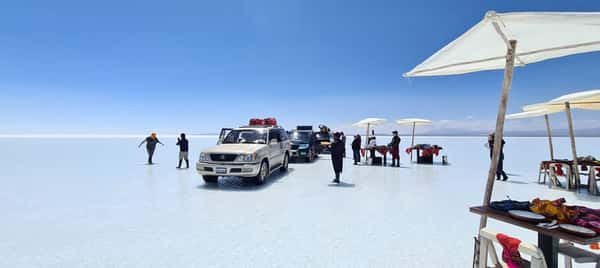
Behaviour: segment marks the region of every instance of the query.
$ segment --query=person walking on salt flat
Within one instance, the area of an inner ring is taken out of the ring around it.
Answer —
[[[156,148],[156,144],[158,143],[164,146],[164,144],[159,141],[156,133],[151,133],[151,135],[145,138],[138,146],[138,148],[142,146],[145,142],[146,144],[146,148],[148,155],[148,164],[152,165],[153,164],[152,159]]]
[[[177,140],[177,141],[176,145],[179,146],[180,151],[179,152],[179,160],[177,168],[180,169],[182,164],[182,160],[185,160],[186,164],[186,169],[189,168],[188,152],[189,148],[189,143],[184,133],[181,133]]]
[[[343,143],[340,138],[340,134],[341,133],[337,132],[333,134],[334,140],[331,144],[330,147],[332,163],[335,174],[335,179],[331,182],[336,183],[340,183],[340,173],[342,173],[343,165],[343,156],[345,149]]]
[[[506,140],[502,139],[500,152],[500,156],[498,162],[496,174],[497,180],[500,180],[501,176],[503,181],[509,180],[508,179],[508,175],[504,172],[503,167],[504,154],[503,151],[505,141]],[[494,139],[495,133],[490,133],[488,136],[488,146],[490,154],[490,158],[491,160],[492,156],[494,145]]]

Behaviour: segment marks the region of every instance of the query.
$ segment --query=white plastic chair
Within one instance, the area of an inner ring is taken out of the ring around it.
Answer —
[[[487,268],[488,250],[494,250],[492,244],[493,243],[499,243],[496,237],[497,233],[489,229],[485,228],[480,230],[479,261],[479,268]],[[547,268],[543,253],[538,247],[532,244],[524,242],[521,242],[518,249],[521,254],[524,255],[530,256],[531,258],[529,267],[534,268]],[[496,258],[492,258],[493,261],[499,263],[493,263],[493,267],[507,267],[507,265],[500,260],[496,260]]]

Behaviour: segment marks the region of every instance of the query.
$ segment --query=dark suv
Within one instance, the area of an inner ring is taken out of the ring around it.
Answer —
[[[315,133],[315,136],[316,142],[318,146],[318,153],[329,153],[329,147],[332,141],[332,136],[330,133],[331,130],[326,126],[324,125],[319,125],[319,131]]]
[[[312,162],[318,155],[319,150],[319,146],[316,141],[314,133],[311,126],[299,126],[288,134],[291,142],[290,156],[290,160],[304,160],[308,162]]]

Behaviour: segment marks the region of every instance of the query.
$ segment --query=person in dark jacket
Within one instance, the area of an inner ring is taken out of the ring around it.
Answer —
[[[360,135],[356,135],[354,138],[354,139],[351,146],[352,146],[353,153],[354,165],[357,165],[359,162],[360,164],[361,157],[360,152],[361,146],[362,140],[361,142],[361,137]]]
[[[501,144],[500,155],[498,161],[497,169],[496,172],[497,180],[500,180],[501,176],[503,181],[509,180],[508,179],[508,175],[504,172],[503,167],[503,162],[504,158],[503,149],[505,142],[503,138]],[[492,133],[488,135],[488,143],[490,158],[491,160],[492,156],[494,147],[494,141],[495,135],[496,134]]]
[[[344,150],[343,153],[343,158],[346,158],[346,137],[344,133],[345,132],[341,132],[340,137],[340,139],[343,145]]]
[[[148,164],[152,165],[153,164],[152,160],[156,145],[158,143],[164,146],[164,144],[159,141],[156,133],[151,133],[151,135],[143,140],[138,146],[138,148],[142,146],[145,142],[146,144],[146,148],[148,155]]]
[[[401,166],[400,165],[400,148],[399,148],[401,140],[399,136],[397,131],[393,131],[393,136],[391,141],[388,145],[390,152],[392,156],[392,167],[396,166],[397,167]]]
[[[180,151],[179,152],[179,162],[177,168],[180,169],[182,164],[182,160],[185,160],[186,164],[186,168],[189,168],[188,152],[189,148],[189,143],[184,133],[181,133],[179,139],[178,137],[176,145],[179,146]]]
[[[334,132],[334,140],[330,146],[331,156],[333,167],[335,174],[335,178],[332,182],[336,183],[340,183],[340,173],[342,173],[343,165],[343,153],[345,149],[344,150],[343,144],[340,138],[340,133],[336,132],[335,134]]]

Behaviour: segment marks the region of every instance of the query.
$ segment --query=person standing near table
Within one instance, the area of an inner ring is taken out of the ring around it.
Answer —
[[[347,157],[346,156],[346,137],[344,133],[345,132],[341,132],[340,139],[343,145],[344,150],[343,153],[343,158]]]
[[[361,154],[360,156],[361,143],[362,143],[360,135],[356,135],[354,138],[354,139],[351,146],[353,151],[353,155],[354,165],[356,165],[360,162]]]
[[[393,136],[391,141],[388,145],[389,149],[390,149],[390,153],[392,156],[392,167],[396,166],[397,167],[401,166],[400,165],[399,159],[400,157],[399,148],[401,140],[399,136],[398,135],[398,131],[393,131]]]
[[[156,147],[157,142],[158,143],[164,146],[164,144],[159,141],[156,133],[151,133],[151,135],[143,140],[138,146],[138,148],[141,147],[145,142],[146,144],[146,148],[148,155],[148,164],[151,165],[153,164],[153,160],[152,162],[154,152]]]
[[[179,152],[179,160],[177,168],[180,169],[182,164],[182,161],[185,160],[186,164],[186,168],[189,168],[188,152],[189,148],[189,143],[184,133],[181,133],[177,140],[177,141],[176,145],[179,146],[180,151]]]
[[[368,142],[367,146],[370,152],[370,158],[374,158],[375,156],[375,147],[377,146],[375,133],[373,129],[372,132],[372,134],[369,138],[368,136],[367,144]]]
[[[333,134],[334,140],[330,145],[330,147],[332,163],[335,175],[335,179],[331,182],[340,184],[340,174],[342,173],[343,165],[343,155],[344,149],[343,144],[340,138],[341,134],[337,132]]]
[[[501,176],[503,181],[509,180],[508,179],[508,175],[504,172],[503,167],[503,162],[504,158],[503,149],[505,143],[505,139],[502,139],[500,151],[500,155],[498,161],[497,170],[496,172],[497,180],[500,180]],[[490,160],[492,157],[494,146],[495,133],[490,133],[488,137],[488,146],[490,154]]]

